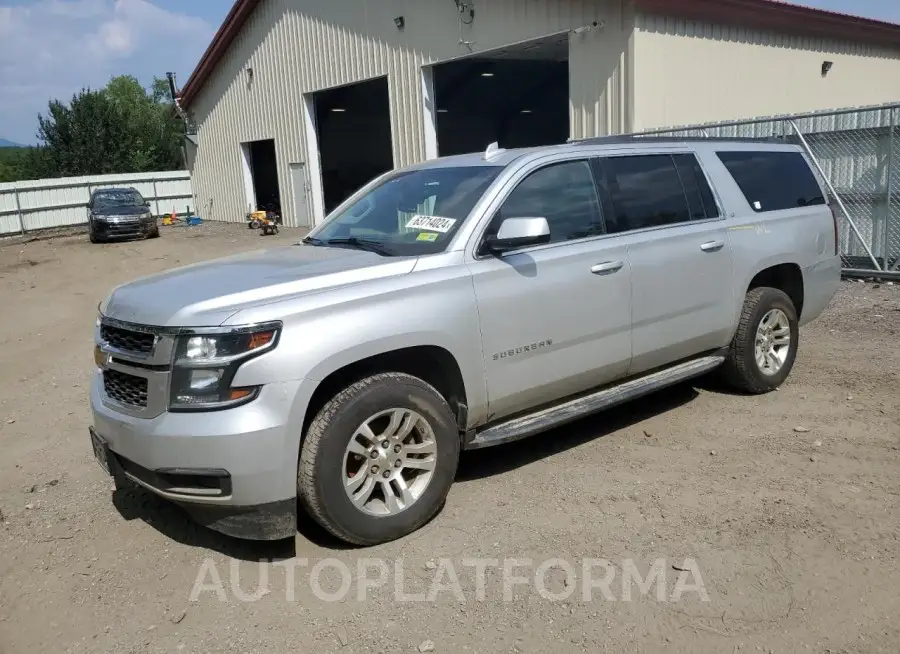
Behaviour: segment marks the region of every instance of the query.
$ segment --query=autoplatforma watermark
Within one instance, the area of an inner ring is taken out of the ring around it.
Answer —
[[[241,562],[231,558],[224,574],[214,559],[207,556],[201,564],[190,594],[191,602],[210,595],[223,602],[233,599],[242,602],[253,602],[283,589],[285,601],[295,602],[301,597],[313,597],[323,602],[366,601],[375,593],[393,593],[394,602],[435,602],[448,596],[460,602],[511,601],[525,593],[533,593],[550,602],[633,601],[644,596],[660,602],[677,602],[690,595],[704,602],[710,602],[698,564],[692,557],[674,562],[661,558],[643,564],[632,559],[612,560],[601,558],[586,558],[575,562],[559,558],[536,560],[529,558],[441,558],[430,561],[424,566],[411,564],[402,559],[361,558],[351,563],[334,558],[319,559],[293,558],[281,561],[259,560],[257,574],[249,575],[244,563],[245,579],[241,582]]]

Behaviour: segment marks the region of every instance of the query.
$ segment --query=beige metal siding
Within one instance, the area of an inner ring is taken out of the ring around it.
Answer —
[[[604,18],[606,24],[601,28],[570,37],[569,67],[570,72],[571,136],[577,138],[618,134],[631,131],[630,112],[630,41],[632,36],[634,15],[629,2],[614,3]],[[593,20],[591,16],[582,14],[580,22],[587,23]]]
[[[576,28],[597,20],[604,27],[570,37],[571,133],[575,138],[620,132],[630,128],[629,59],[632,18],[628,0],[477,0],[474,24],[462,26],[453,0],[263,0],[190,108],[199,126],[199,146],[193,165],[195,191],[201,216],[212,220],[242,221],[246,209],[239,143],[264,138],[275,138],[282,203],[287,225],[294,223],[289,164],[307,160],[302,107],[305,93],[384,75],[388,78],[395,166],[421,161],[425,155],[420,68],[424,65]],[[406,30],[398,31],[393,17],[404,15]],[[255,70],[251,83],[245,71],[248,65]]]
[[[634,81],[635,130],[874,104],[900,100],[900,44],[894,50],[827,39],[794,36],[733,26],[713,24],[654,15],[637,15],[635,24]],[[833,62],[833,68],[825,78],[821,74],[821,64],[827,60]]]

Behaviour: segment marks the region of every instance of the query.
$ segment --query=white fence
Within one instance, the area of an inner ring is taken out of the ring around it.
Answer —
[[[85,224],[88,218],[87,205],[93,190],[106,187],[134,187],[151,205],[151,209],[156,216],[175,210],[182,214],[189,205],[193,208],[193,195],[189,171],[171,171],[166,172],[139,173],[22,181],[13,183],[0,183],[0,235],[20,233],[47,228]]]

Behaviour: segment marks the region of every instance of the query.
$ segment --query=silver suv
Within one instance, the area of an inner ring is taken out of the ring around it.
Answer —
[[[328,531],[351,544],[370,545],[408,535],[437,514],[455,477],[460,451],[498,445],[537,434],[604,408],[713,371],[741,392],[764,393],[780,386],[790,373],[798,348],[798,327],[818,317],[837,290],[840,277],[836,219],[803,150],[789,144],[613,138],[507,152],[493,145],[484,153],[432,160],[384,175],[356,193],[297,245],[234,256],[170,271],[119,287],[101,305],[97,322],[91,439],[98,461],[119,481],[129,481],[182,505],[201,523],[237,538],[272,539],[295,535],[298,510],[305,510]]]

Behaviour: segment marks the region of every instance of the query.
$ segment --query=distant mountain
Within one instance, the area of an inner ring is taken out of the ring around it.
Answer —
[[[23,147],[25,146],[0,138],[0,147]]]

